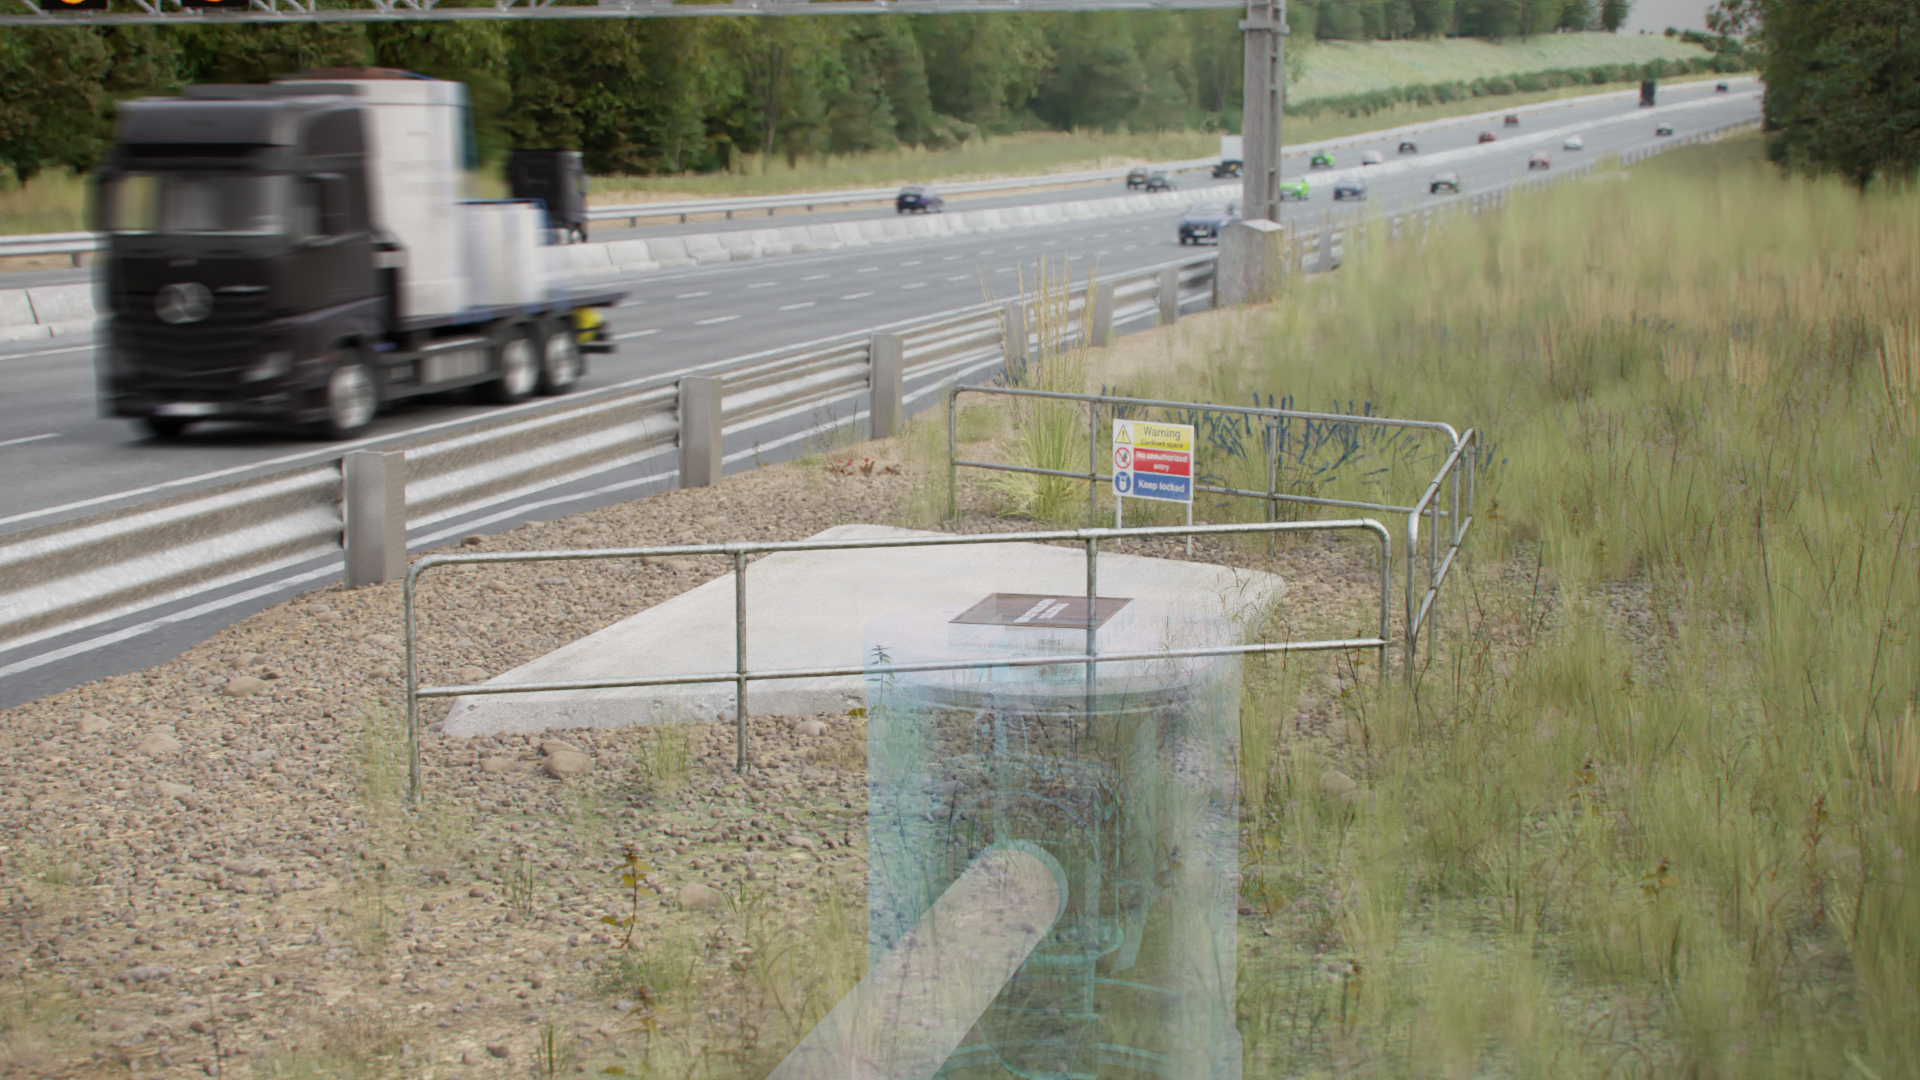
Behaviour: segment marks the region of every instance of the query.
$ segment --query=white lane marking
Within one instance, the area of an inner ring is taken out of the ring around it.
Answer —
[[[942,258],[942,261],[955,261],[963,257],[960,255],[950,255]]]
[[[642,300],[630,300],[621,302],[616,306],[621,308],[642,306],[647,302]]]
[[[815,302],[810,301],[786,305],[779,308],[780,311],[790,311],[813,307]]]
[[[779,282],[758,282],[747,285],[748,289],[756,289],[776,286]]]
[[[827,279],[834,275],[824,273],[806,276],[801,279],[804,282],[808,282]]]
[[[725,315],[696,321],[694,325],[701,326],[711,325],[735,320],[740,317],[737,315]]]
[[[956,275],[945,278],[944,281],[953,282],[967,280],[974,275]]]
[[[1130,244],[1124,246],[1123,250],[1128,251],[1137,250],[1140,245],[1136,244]]]
[[[711,295],[711,291],[697,291],[683,294],[677,294],[674,299],[686,299],[702,297]]]
[[[1012,267],[1003,267],[997,268],[992,272],[999,273],[1003,273],[1014,272],[1016,268]]]
[[[925,260],[911,260],[899,264],[902,268],[917,266],[922,264]]]
[[[873,267],[858,268],[855,272],[861,274],[873,272],[879,272],[880,268],[875,266]]]
[[[902,290],[915,289],[925,287],[928,283],[923,281],[921,282],[909,283],[901,286]]]
[[[76,346],[46,350],[8,354],[0,356],[0,360],[10,360],[45,356],[77,351],[87,351],[93,349],[97,346],[92,344],[84,346]]]
[[[57,437],[57,433],[43,433],[43,434],[0,441],[0,447],[5,447],[38,441]]]
[[[852,300],[869,297],[875,294],[871,291],[848,294],[840,298],[843,300]]]
[[[658,328],[621,333],[613,336],[613,340],[624,340],[646,336],[658,333]]]

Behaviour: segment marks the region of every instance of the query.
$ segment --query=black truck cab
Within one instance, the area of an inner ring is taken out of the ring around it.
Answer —
[[[589,185],[581,152],[544,149],[521,149],[513,151],[508,163],[508,175],[512,198],[519,200],[538,200],[544,205],[557,238],[566,243],[585,243],[588,237],[587,197]]]
[[[190,110],[171,102],[128,102],[121,106],[120,136],[95,180],[94,224],[108,239],[101,288],[113,321],[100,388],[107,412],[150,419],[149,427],[168,435],[203,415],[280,416],[319,409],[310,361],[341,340],[378,338],[388,322],[390,295],[376,266],[380,244],[370,224],[363,161],[366,141],[359,109],[339,101],[290,99],[196,102]]]

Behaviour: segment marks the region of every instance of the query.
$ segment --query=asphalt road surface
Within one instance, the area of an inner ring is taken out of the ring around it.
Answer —
[[[597,358],[576,393],[515,408],[546,408],[627,383],[668,381],[692,367],[723,371],[730,359],[1016,294],[1021,277],[1031,282],[1040,257],[1065,260],[1079,279],[1095,267],[1103,275],[1163,263],[1193,252],[1177,244],[1175,211],[1134,216],[633,275],[607,281],[629,294],[607,323],[621,351]],[[388,445],[499,417],[504,410],[451,397],[404,404],[379,419],[367,437],[347,444],[324,443],[265,426],[208,424],[171,443],[148,439],[128,422],[94,415],[92,343],[52,341],[0,347],[0,465],[11,482],[0,487],[0,534],[340,455],[346,449]],[[1528,154],[1545,148],[1561,169],[1607,152],[1633,151],[1664,141],[1653,133],[1658,119],[1672,123],[1677,138],[1759,116],[1758,92],[1750,82],[1716,95],[1710,85],[1663,92],[1660,110],[1639,110],[1629,100],[1528,115],[1520,128],[1496,128],[1497,142],[1480,146],[1477,125],[1424,133],[1417,159],[1402,158],[1383,142],[1387,164],[1367,171],[1371,196],[1365,205],[1332,203],[1330,173],[1315,172],[1309,200],[1284,206],[1287,218],[1416,208],[1461,198],[1428,194],[1428,179],[1438,168],[1459,172],[1469,196],[1526,178]],[[0,655],[0,708],[107,674],[157,663],[238,618],[338,577],[337,557],[150,610]],[[670,456],[618,478],[591,478],[513,505],[482,511],[410,533],[411,546],[428,546],[469,531],[491,531],[651,493],[672,484]],[[778,460],[805,450],[786,429],[737,434],[727,444],[734,454],[765,440],[785,445],[761,460]],[[1561,151],[1562,130],[1573,126],[1585,137],[1584,152]],[[1358,146],[1337,154],[1344,175],[1365,147]]]

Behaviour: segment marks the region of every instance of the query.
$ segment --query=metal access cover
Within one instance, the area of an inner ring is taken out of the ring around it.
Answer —
[[[982,625],[1011,625],[1084,630],[1088,625],[1086,596],[1058,596],[1016,593],[1012,594],[994,593],[954,618],[951,623]],[[1103,626],[1131,602],[1130,598],[1097,597],[1095,627]]]

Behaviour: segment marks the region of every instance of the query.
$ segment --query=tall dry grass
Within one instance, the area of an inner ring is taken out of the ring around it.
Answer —
[[[1392,244],[1377,233],[1331,282],[1278,303],[1243,343],[1219,350],[1209,385],[1292,392],[1303,400],[1368,399],[1388,414],[1438,417],[1482,429],[1491,445],[1472,560],[1452,586],[1441,643],[1410,693],[1392,686],[1373,704],[1366,745],[1313,743],[1278,737],[1275,789],[1248,811],[1247,832],[1276,853],[1261,884],[1280,940],[1258,939],[1242,954],[1242,1019],[1250,1075],[1771,1077],[1920,1076],[1920,743],[1911,714],[1920,690],[1920,443],[1915,434],[1914,326],[1920,318],[1920,204],[1909,187],[1857,194],[1841,184],[1780,179],[1747,139],[1642,164],[1627,181],[1573,185],[1516,200],[1502,214],[1442,223],[1417,243]],[[1328,800],[1312,778],[1331,759],[1373,791],[1370,810]]]

